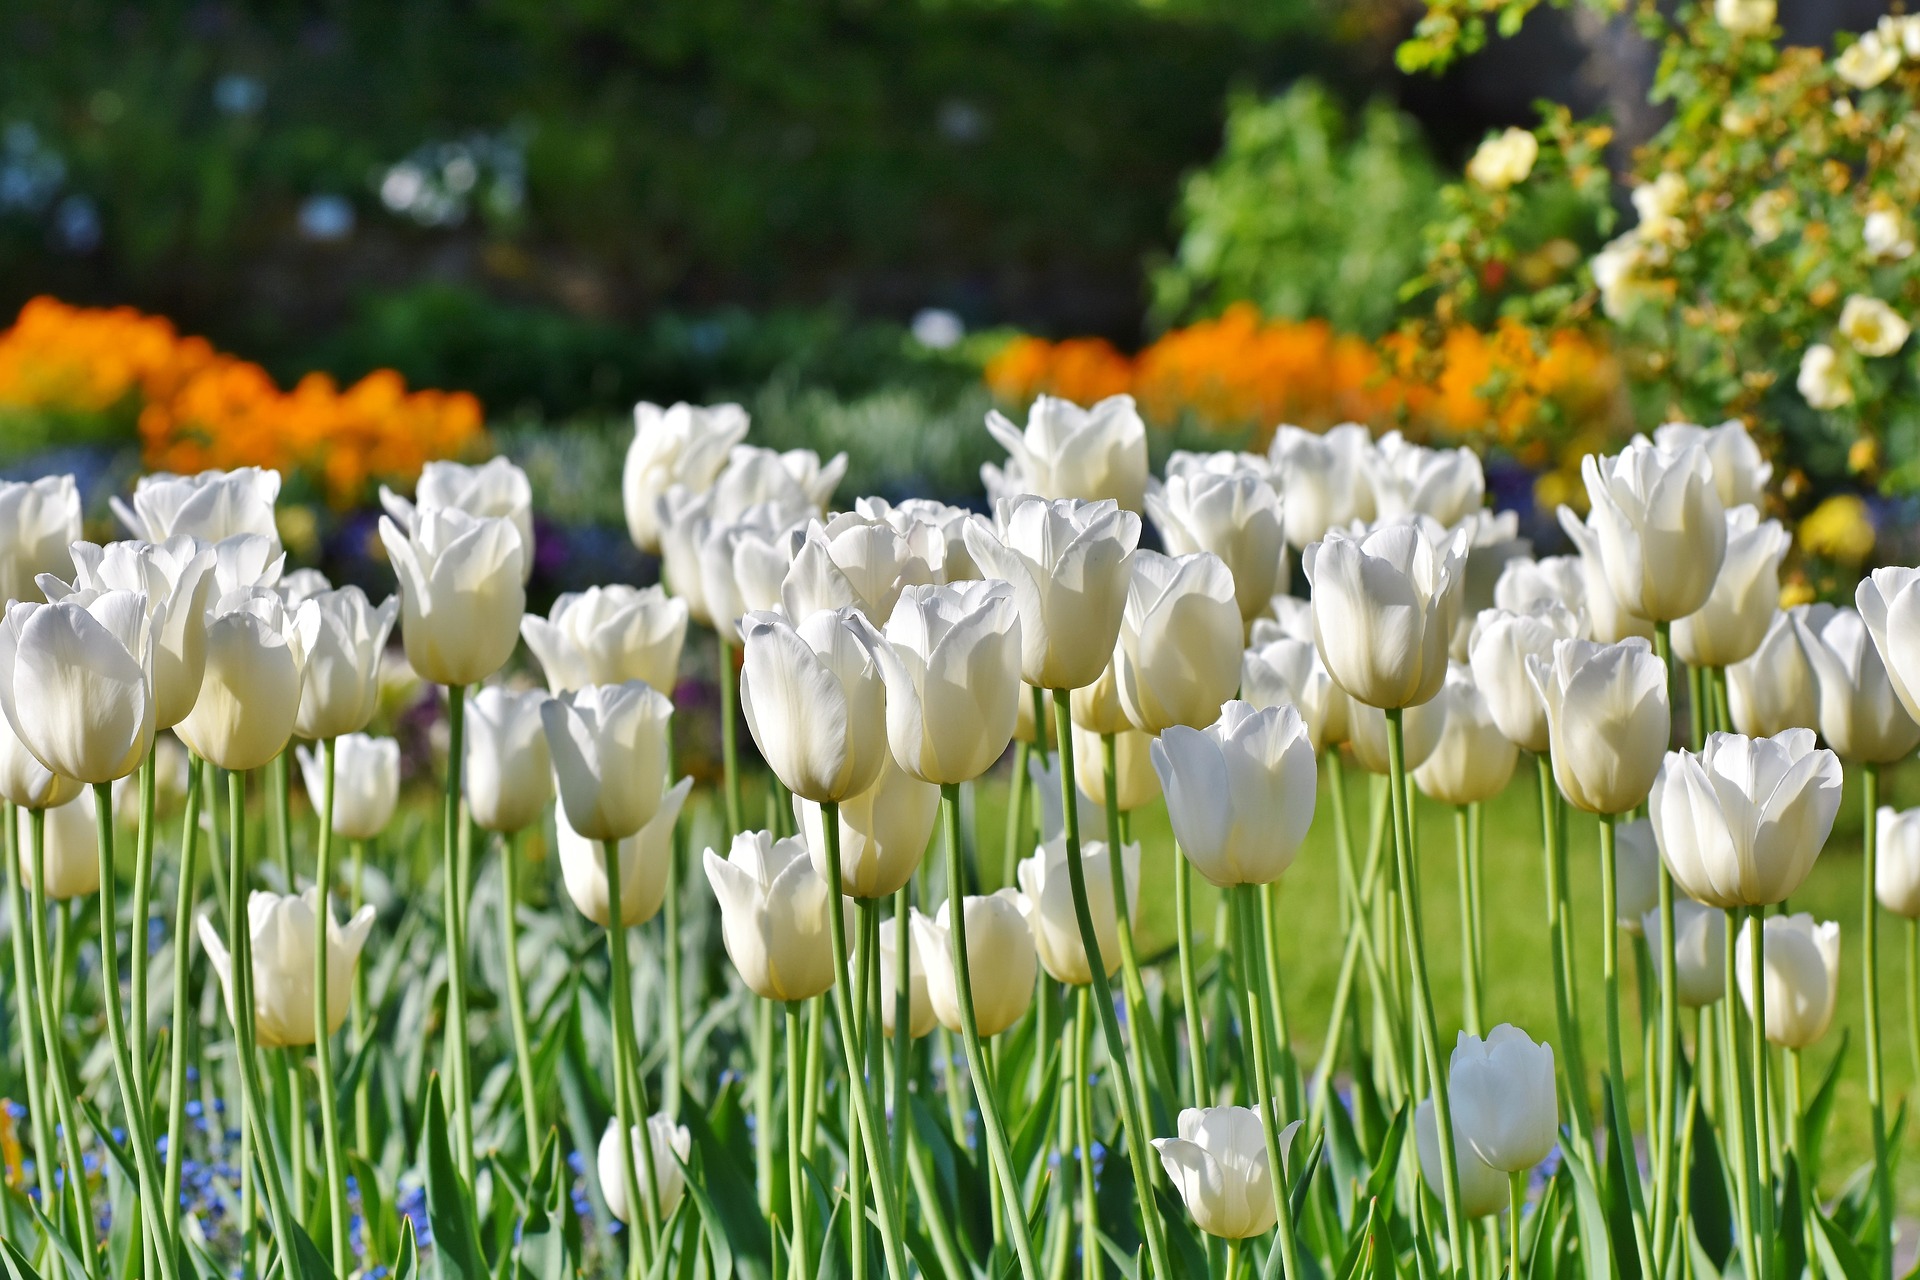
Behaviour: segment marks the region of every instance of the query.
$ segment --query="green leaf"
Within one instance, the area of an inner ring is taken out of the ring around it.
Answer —
[[[419,1271],[418,1251],[411,1217],[402,1217],[392,1276],[394,1280],[417,1280]]]
[[[1575,1207],[1580,1230],[1583,1269],[1587,1280],[1613,1280],[1614,1272],[1611,1239],[1606,1211],[1601,1202],[1592,1172],[1584,1160],[1571,1152],[1567,1152],[1564,1165],[1572,1179],[1575,1191]]]
[[[700,1218],[710,1253],[714,1280],[726,1280],[733,1275],[734,1260],[725,1222],[702,1184],[703,1178],[699,1171],[682,1161],[686,1190]]]
[[[426,1170],[426,1205],[429,1224],[432,1231],[436,1267],[443,1280],[487,1280],[489,1274],[480,1245],[480,1239],[471,1196],[455,1166],[449,1141],[447,1114],[443,1106],[440,1081],[436,1072],[430,1080],[424,1111],[421,1158]]]
[[[1703,1109],[1698,1109],[1693,1116],[1693,1163],[1689,1172],[1692,1232],[1716,1270],[1724,1268],[1735,1243],[1735,1227],[1728,1178],[1715,1131]]]
[[[369,1255],[370,1262],[391,1260],[397,1256],[399,1245],[398,1227],[401,1216],[392,1210],[382,1188],[382,1181],[376,1170],[357,1152],[349,1151],[345,1153],[348,1173],[354,1180],[360,1201],[363,1236]]]
[[[699,1156],[707,1203],[699,1206],[710,1233],[716,1221],[726,1242],[735,1272],[743,1276],[759,1278],[771,1275],[772,1242],[770,1230],[758,1210],[758,1201],[751,1174],[742,1171],[726,1144],[720,1141],[706,1115],[698,1108],[687,1108],[682,1117],[692,1136],[694,1148]]]
[[[1386,1196],[1397,1173],[1399,1161],[1412,1114],[1410,1106],[1403,1104],[1387,1127],[1373,1168],[1366,1183],[1366,1198],[1376,1200]]]
[[[1846,1280],[1871,1280],[1873,1269],[1867,1258],[1853,1241],[1816,1207],[1814,1211],[1816,1252],[1820,1255],[1823,1273],[1830,1277],[1842,1277]]]
[[[0,1239],[0,1265],[4,1265],[9,1280],[42,1280],[25,1257],[18,1252],[13,1245],[4,1239]]]
[[[1292,1219],[1297,1225],[1301,1222],[1313,1182],[1319,1171],[1325,1147],[1325,1134],[1317,1135],[1313,1145],[1310,1149],[1299,1174],[1292,1179],[1289,1207]]]
[[[1848,1050],[1849,1032],[1843,1029],[1838,1048],[1830,1061],[1823,1078],[1806,1105],[1806,1113],[1803,1121],[1806,1138],[1807,1164],[1810,1179],[1817,1185],[1822,1164],[1821,1155],[1836,1100],[1838,1083]]]

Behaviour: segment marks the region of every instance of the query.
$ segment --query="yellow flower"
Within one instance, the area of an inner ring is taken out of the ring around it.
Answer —
[[[1910,332],[1908,323],[1885,302],[1869,295],[1853,294],[1845,302],[1838,324],[1841,333],[1855,349],[1865,355],[1877,357],[1892,354],[1904,344]]]
[[[1865,500],[1854,494],[1836,494],[1824,500],[1799,523],[1797,538],[1803,552],[1847,564],[1856,564],[1865,560],[1875,546],[1876,534]]]

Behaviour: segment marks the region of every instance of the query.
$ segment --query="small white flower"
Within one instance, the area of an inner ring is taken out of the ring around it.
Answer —
[[[1904,344],[1910,333],[1910,325],[1885,302],[1869,295],[1853,294],[1846,299],[1839,321],[1839,331],[1855,349],[1864,355],[1875,357],[1893,354]]]
[[[1877,260],[1894,261],[1905,259],[1913,254],[1915,246],[1908,227],[1898,211],[1890,208],[1880,208],[1869,212],[1863,221],[1862,234],[1865,247],[1869,255]]]
[[[1836,74],[1854,88],[1862,90],[1871,89],[1886,80],[1900,66],[1901,48],[1885,40],[1877,30],[1865,34],[1836,57],[1833,64]]]
[[[1536,162],[1539,150],[1538,141],[1532,132],[1518,128],[1508,128],[1504,132],[1484,140],[1466,167],[1467,176],[1476,184],[1490,190],[1505,190],[1525,180]],[[1763,0],[1771,7],[1772,0]]]
[[[1810,406],[1816,409],[1829,410],[1840,408],[1853,402],[1853,392],[1834,348],[1826,343],[1817,343],[1808,347],[1803,356],[1796,383],[1797,389]]]
[[[1714,9],[1716,20],[1734,36],[1753,36],[1765,34],[1772,26],[1777,14],[1776,0],[1715,0]]]

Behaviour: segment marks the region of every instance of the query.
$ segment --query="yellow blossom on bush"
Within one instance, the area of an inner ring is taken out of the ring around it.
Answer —
[[[1836,494],[1825,499],[1803,518],[1798,526],[1797,537],[1802,552],[1847,564],[1860,564],[1871,554],[1876,540],[1875,530],[1865,501],[1855,494]]]

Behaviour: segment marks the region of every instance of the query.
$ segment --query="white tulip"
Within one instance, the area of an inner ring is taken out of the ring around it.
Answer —
[[[307,600],[336,589],[325,574],[316,569],[305,567],[282,573],[275,587],[290,611],[295,610]]]
[[[1027,908],[1017,890],[1003,889],[990,896],[967,896],[964,901],[966,942],[972,1002],[979,1036],[990,1037],[1010,1028],[1024,1017],[1032,1004],[1039,965],[1035,941],[1026,917]],[[911,920],[927,970],[928,994],[939,1023],[950,1031],[961,1032],[962,1025],[949,924],[951,901],[943,902],[933,918],[916,914]]]
[[[82,592],[56,604],[11,603],[0,623],[0,708],[27,749],[48,769],[86,784],[110,782],[133,772],[151,749],[156,729],[157,709],[153,686],[155,643],[145,596],[128,591]]]
[[[1694,666],[1725,667],[1748,658],[1759,647],[1778,609],[1780,565],[1792,540],[1776,519],[1762,522],[1754,506],[1739,506],[1726,511],[1726,554],[1710,595],[1698,611],[1673,622],[1671,629],[1673,652],[1680,660]]]
[[[41,573],[63,577],[75,570],[70,548],[81,539],[82,503],[74,476],[57,475],[33,481],[0,481],[0,600],[37,600],[36,583]]]
[[[1518,615],[1535,612],[1545,604],[1559,605],[1576,618],[1583,616],[1585,606],[1586,580],[1580,555],[1541,557],[1516,556],[1504,563],[1494,587],[1493,606]]]
[[[784,609],[782,586],[812,518],[795,522],[780,508],[766,504],[752,507],[730,522],[701,524],[696,553],[700,580],[698,594],[709,622],[726,631],[737,630],[737,620],[751,612]]]
[[[1910,717],[1920,720],[1920,631],[1920,569],[1904,567],[1884,567],[1876,569],[1856,586],[1855,599],[1858,612],[1872,639],[1893,691]]]
[[[1086,409],[1069,401],[1042,394],[1031,406],[1024,431],[996,411],[988,411],[986,428],[1009,453],[1007,476],[1021,491],[1049,499],[1110,500],[1135,513],[1142,509],[1148,474],[1147,432],[1130,395],[1111,396]]]
[[[1755,654],[1727,669],[1729,710],[1735,731],[1753,737],[1771,737],[1791,727],[1817,728],[1819,721],[1819,685],[1803,645],[1794,618],[1805,613],[1809,606],[1798,606],[1793,610],[1776,613]]]
[[[472,516],[461,510],[436,508],[420,510],[416,527],[410,534],[384,516],[379,530],[400,584],[403,645],[410,664],[424,679],[451,687],[474,684],[500,671],[514,651],[525,604],[523,543],[512,522],[504,518]]]
[[[1698,1009],[1719,1001],[1725,994],[1726,965],[1724,957],[1726,913],[1684,897],[1676,897],[1674,908],[1674,944],[1677,996],[1681,1006]],[[1661,924],[1658,908],[1644,912],[1640,928],[1649,939],[1659,939]],[[1650,948],[1652,975],[1657,983],[1661,973],[1664,947],[1656,944]]]
[[[1708,455],[1696,445],[1670,452],[1638,437],[1620,455],[1604,458],[1589,453],[1581,465],[1592,508],[1590,526],[1595,532],[1600,560],[1615,598],[1632,614],[1657,622],[1683,618],[1699,610],[1708,600],[1726,553],[1727,523]]]
[[[1414,782],[1424,794],[1443,804],[1468,805],[1493,798],[1505,788],[1518,760],[1518,747],[1502,733],[1468,666],[1455,663],[1440,694],[1428,706],[1440,704],[1441,733],[1432,751],[1413,773]]]
[[[1541,755],[1550,749],[1550,730],[1545,706],[1528,673],[1528,658],[1550,659],[1555,642],[1581,635],[1580,619],[1557,601],[1535,601],[1527,612],[1515,613],[1501,607],[1483,610],[1476,617],[1469,641],[1469,661],[1475,683],[1486,701],[1487,711],[1504,736],[1520,748]]]
[[[47,809],[62,805],[83,791],[82,783],[51,771],[37,759],[16,734],[5,716],[0,715],[0,799],[25,809]]]
[[[1151,757],[1152,737],[1130,727],[1113,734],[1115,748],[1116,806],[1121,813],[1133,812],[1161,797],[1161,790]],[[1075,724],[1073,728],[1077,788],[1083,797],[1101,810],[1103,823],[1107,797],[1104,762],[1104,738]]]
[[[321,622],[311,601],[298,617],[289,615],[280,597],[268,589],[231,593],[215,603],[209,616],[206,660],[202,684],[192,712],[175,727],[176,732],[194,753],[222,768],[239,771],[262,767],[280,754],[293,735],[307,677],[308,658]]]
[[[1575,546],[1582,585],[1580,597],[1587,638],[1604,643],[1615,643],[1636,637],[1652,642],[1655,623],[1630,611],[1615,594],[1608,578],[1593,517],[1583,521],[1566,506],[1559,508],[1560,526]]]
[[[571,829],[592,840],[623,840],[645,828],[660,806],[667,764],[667,732],[673,706],[664,696],[640,680],[619,684],[593,685],[547,700],[540,708],[563,812]]]
[[[42,588],[50,601],[85,591],[129,590],[145,594],[155,642],[154,680],[157,729],[170,728],[190,713],[204,673],[207,607],[214,581],[215,550],[190,537],[180,536],[159,544],[137,541],[111,543],[104,546],[76,540],[71,547],[73,578],[71,586],[49,575],[42,579]]]
[[[660,537],[656,516],[658,498],[676,484],[701,493],[711,486],[726,463],[731,449],[743,441],[750,427],[747,413],[737,403],[703,407],[680,402],[666,408],[644,401],[634,407],[635,434],[625,458],[622,480],[623,505],[631,539],[643,551],[658,552]]]
[[[465,767],[462,772],[463,789],[473,821],[484,830],[507,833],[516,832],[536,823],[554,794],[554,780],[542,709],[549,697],[539,690],[515,691],[488,685],[468,699],[466,711]]]
[[[390,821],[397,806],[400,781],[400,752],[398,742],[391,738],[377,738],[356,731],[336,738],[331,829],[338,838],[363,841],[378,836]],[[326,782],[321,749],[299,746],[295,751],[307,793],[316,810],[322,805]]]
[[[1903,759],[1920,743],[1920,727],[1895,695],[1895,687],[1859,611],[1818,604],[1793,614],[1803,650],[1818,682],[1819,729],[1829,746],[1845,760],[1884,764]]]
[[[795,625],[774,612],[750,614],[743,620],[744,652],[740,684],[740,704],[753,738],[769,767],[795,796],[821,803],[842,801],[869,789],[877,779],[888,748],[885,688],[875,651],[883,642],[857,610],[815,613]]]
[[[110,501],[114,513],[134,536],[159,543],[184,534],[214,543],[242,534],[258,534],[279,545],[275,506],[282,485],[279,472],[246,466],[232,471],[210,470],[187,476],[157,473],[137,479],[130,506],[116,497]]]
[[[888,898],[906,884],[921,864],[938,818],[940,788],[904,772],[889,753],[873,786],[841,802],[839,807],[840,869],[842,892],[855,898]],[[815,869],[824,879],[828,873],[824,810],[819,804],[795,796],[792,805]]]
[[[664,789],[658,807],[643,827],[618,841],[622,926],[633,927],[646,923],[656,915],[664,903],[672,857],[673,835],[693,780],[684,777],[672,787]],[[555,815],[556,848],[564,885],[573,904],[586,918],[603,928],[610,927],[611,911],[605,840],[588,838],[574,829],[563,806]]]
[[[1372,488],[1373,448],[1371,434],[1365,426],[1348,422],[1319,433],[1284,424],[1279,427],[1269,452],[1281,497],[1287,540],[1297,551],[1325,538],[1329,530],[1375,519],[1375,502]]]
[[[1641,934],[1644,915],[1657,909],[1661,860],[1658,838],[1649,819],[1634,819],[1618,823],[1615,831],[1616,922],[1619,928],[1629,933]],[[1647,935],[1657,938],[1657,931]]]
[[[864,518],[885,523],[906,538],[914,553],[931,565],[937,584],[975,579],[981,576],[965,546],[964,526],[972,514],[968,509],[925,498],[911,498],[894,505],[878,497],[863,497],[855,501],[855,511]]]
[[[1233,576],[1220,557],[1205,552],[1174,557],[1144,550],[1136,553],[1114,659],[1117,695],[1130,722],[1145,733],[1158,733],[1176,724],[1199,728],[1213,723],[1237,687],[1244,626],[1235,600]]]
[[[648,1142],[643,1145],[637,1124],[629,1132],[640,1194],[649,1195],[649,1185],[657,1195],[654,1220],[663,1224],[671,1220],[685,1194],[684,1164],[692,1159],[692,1138],[687,1126],[676,1124],[671,1116],[662,1111],[647,1118]],[[596,1151],[596,1171],[608,1212],[621,1223],[631,1223],[620,1143],[618,1118],[610,1121]],[[645,1151],[651,1149],[653,1176],[650,1183],[646,1175]]]
[[[1070,717],[1074,725],[1095,735],[1115,734],[1134,728],[1121,701],[1118,684],[1119,651],[1116,647],[1116,655],[1093,683],[1072,690],[1070,700]]]
[[[837,909],[851,914],[851,905],[814,869],[798,836],[776,841],[768,831],[736,834],[725,859],[709,847],[704,854],[705,872],[721,908],[723,940],[728,954],[748,989],[765,999],[792,1002],[821,994],[833,987],[835,976],[828,912]]]
[[[1068,850],[1063,836],[1046,843],[1016,866],[1018,883],[1026,904],[1039,962],[1056,981],[1081,987],[1092,982],[1092,972],[1078,926],[1067,866]],[[1117,915],[1109,847],[1102,841],[1082,841],[1080,848],[1088,907],[1107,977],[1113,976],[1120,964]],[[1125,880],[1129,926],[1137,922],[1140,846],[1128,843],[1121,850],[1121,870]]]
[[[1461,1031],[1449,1067],[1449,1093],[1456,1136],[1491,1168],[1508,1173],[1527,1171],[1547,1157],[1558,1139],[1558,1108],[1552,1047],[1544,1042],[1536,1045],[1525,1032],[1509,1024],[1500,1024],[1484,1039]]]
[[[76,790],[72,798],[44,808],[42,858],[46,875],[46,898],[59,902],[96,893],[100,886],[96,798]],[[31,841],[32,812],[23,808],[18,814],[17,849],[23,885],[31,887],[35,880]]]
[[[1316,642],[1322,659],[1336,684],[1360,703],[1380,708],[1399,708],[1422,704],[1437,695],[1447,673],[1448,647],[1460,612],[1466,537],[1442,533],[1437,541],[1415,522],[1381,524],[1360,539],[1336,530],[1304,552],[1303,565],[1313,587],[1312,602]]]
[[[1764,923],[1762,962],[1765,1005],[1761,1022],[1765,1038],[1774,1045],[1804,1050],[1825,1036],[1837,1006],[1841,936],[1837,922],[1817,922],[1806,912],[1785,916],[1768,916]],[[1744,923],[1736,940],[1736,981],[1750,1016],[1755,1012],[1752,973],[1753,921]]]
[[[1320,752],[1348,740],[1352,701],[1333,682],[1312,640],[1281,636],[1247,649],[1242,658],[1240,685],[1242,698],[1257,708],[1291,705],[1300,713],[1314,751]]]
[[[1204,552],[1218,556],[1231,574],[1235,598],[1244,625],[1264,612],[1272,595],[1285,589],[1287,562],[1284,523],[1279,497],[1265,476],[1248,469],[1227,473],[1202,472],[1192,476],[1171,475],[1159,491],[1147,494],[1146,505],[1169,553],[1178,557]]]
[[[1762,506],[1773,469],[1741,420],[1731,419],[1712,427],[1682,422],[1669,422],[1655,429],[1652,440],[1661,449],[1676,452],[1691,446],[1699,446],[1707,455],[1723,506],[1730,509],[1745,505]]]
[[[531,484],[524,470],[502,455],[476,466],[445,460],[427,461],[417,482],[415,499],[411,502],[382,485],[379,496],[383,509],[409,537],[417,537],[425,516],[433,512],[459,511],[473,517],[507,519],[519,537],[521,549],[520,572],[523,580],[532,573],[535,555]]]
[[[686,602],[667,596],[659,586],[641,588],[619,584],[560,595],[545,618],[529,614],[521,620],[520,631],[547,676],[549,688],[556,695],[594,684],[615,684],[637,679],[670,696],[676,682],[688,621]]]
[[[1184,1108],[1177,1119],[1178,1137],[1152,1140],[1169,1179],[1180,1194],[1195,1224],[1210,1235],[1236,1241],[1263,1235],[1274,1227],[1278,1216],[1272,1182],[1274,1155],[1266,1143],[1264,1123],[1258,1110],[1246,1107]],[[1301,1122],[1295,1121],[1281,1130],[1279,1160],[1285,1165]]]
[[[360,732],[371,720],[379,704],[379,665],[399,608],[399,600],[390,596],[375,609],[358,586],[319,593],[300,606],[301,626],[310,632],[305,678],[294,731],[301,737],[318,740]]]
[[[1471,1218],[1493,1215],[1508,1207],[1510,1199],[1509,1179],[1506,1174],[1491,1167],[1476,1154],[1456,1127],[1454,1139],[1459,1196],[1462,1212]],[[1442,1156],[1433,1101],[1429,1098],[1420,1102],[1415,1113],[1415,1139],[1421,1174],[1430,1192],[1437,1198],[1443,1194]]]
[[[787,513],[789,521],[808,514],[823,517],[849,462],[844,452],[824,464],[815,451],[802,449],[781,452],[749,445],[735,445],[730,452],[727,463],[711,485],[711,518],[721,523],[732,521],[754,506],[769,504]]]
[[[251,532],[236,534],[209,544],[214,556],[212,598],[257,589],[273,590],[280,595],[291,611],[297,604],[292,595],[282,591],[286,554],[275,537]]]
[[[1273,882],[1289,868],[1311,823],[1316,797],[1316,754],[1298,712],[1289,706],[1256,710],[1248,703],[1233,699],[1226,704],[1218,721],[1206,730],[1173,725],[1152,744],[1152,758],[1166,797],[1170,821],[1182,852],[1207,881],[1219,887]]]
[[[1468,547],[1463,570],[1462,607],[1450,645],[1450,656],[1456,661],[1467,662],[1473,622],[1481,610],[1494,605],[1496,589],[1508,563],[1531,560],[1531,541],[1518,535],[1519,517],[1516,511],[1495,512],[1482,508],[1470,513],[1455,526],[1455,532],[1466,534]]]
[[[255,1028],[260,1048],[312,1045],[316,1038],[314,983],[319,916],[324,912],[328,979],[327,1035],[338,1031],[348,1013],[354,971],[375,919],[375,907],[366,904],[342,927],[323,906],[317,887],[295,896],[254,890],[247,901],[252,954]],[[198,918],[199,938],[226,994],[230,1012],[234,995],[230,953],[208,916]]]
[[[918,1039],[932,1031],[937,1022],[928,988],[926,963],[923,957],[921,934],[910,925],[922,915],[916,908],[909,917],[908,1031],[911,1038]],[[880,924],[878,948],[879,986],[883,1031],[888,1038],[895,1034],[898,990],[897,945],[897,917],[889,917]]]
[[[1378,520],[1383,522],[1418,515],[1427,516],[1446,526],[1455,525],[1482,506],[1485,492],[1484,475],[1479,458],[1469,448],[1434,449],[1409,442],[1396,430],[1380,438],[1374,450],[1370,481]]]
[[[1551,658],[1528,657],[1528,672],[1542,698],[1549,721],[1553,771],[1560,791],[1577,808],[1592,813],[1623,814],[1647,799],[1671,733],[1666,667],[1643,640],[1636,638],[1610,645],[1577,639],[1556,640]]]
[[[1388,775],[1391,765],[1387,718],[1382,709],[1355,702],[1349,705],[1348,742],[1357,765],[1368,773]],[[1445,726],[1447,703],[1437,697],[1427,702],[1404,710],[1402,719],[1404,768],[1411,774],[1421,768],[1439,745]]]
[[[1910,920],[1920,919],[1920,809],[1897,811],[1887,805],[1877,809],[1877,852],[1875,890],[1880,904],[1889,911]]]
[[[818,611],[855,607],[877,627],[885,627],[904,588],[932,582],[932,566],[914,554],[906,539],[885,523],[870,523],[855,515],[841,515],[825,525],[813,522],[797,547],[781,588],[783,611],[791,618],[804,618]],[[716,602],[709,595],[709,609]]]

